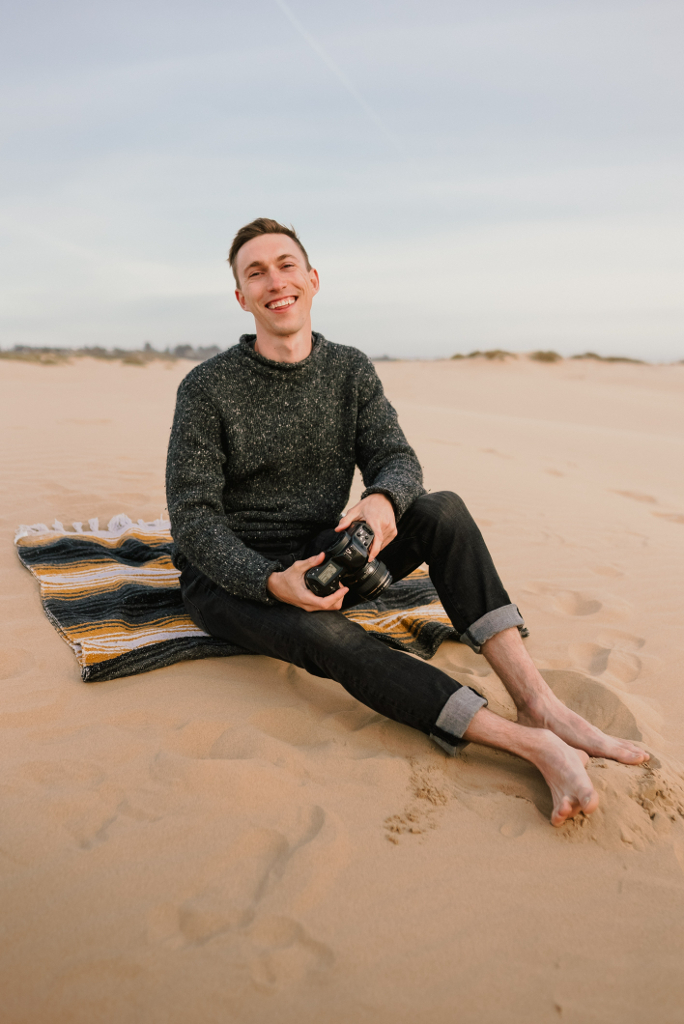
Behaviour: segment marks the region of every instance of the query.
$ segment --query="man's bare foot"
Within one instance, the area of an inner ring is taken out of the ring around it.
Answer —
[[[598,796],[585,769],[588,761],[587,754],[568,745],[552,732],[544,729],[535,730],[537,739],[524,754],[540,771],[548,785],[553,799],[553,809],[550,821],[555,826],[560,826],[568,819],[582,812],[587,816],[597,809],[599,801]]]
[[[522,725],[535,728],[550,730],[567,744],[592,756],[609,758],[624,764],[635,765],[648,761],[650,755],[631,741],[607,735],[562,703],[550,690],[548,694],[535,696],[531,701],[518,707],[518,722]]]
[[[553,693],[530,658],[517,629],[513,627],[496,634],[483,644],[482,653],[504,684],[513,699],[518,710],[518,723],[527,727],[550,730],[567,744],[592,756],[609,758],[630,765],[637,765],[649,760],[649,755],[635,744],[627,740],[608,736],[563,704]]]
[[[587,754],[567,744],[552,732],[542,728],[525,726],[511,722],[494,714],[486,708],[481,708],[473,717],[463,737],[467,741],[480,743],[509,751],[531,762],[541,772],[551,791],[553,801],[552,824],[557,826],[579,813],[590,814],[598,807],[598,796],[585,769],[588,759]]]

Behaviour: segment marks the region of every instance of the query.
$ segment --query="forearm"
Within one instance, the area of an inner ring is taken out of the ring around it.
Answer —
[[[233,596],[269,603],[273,600],[267,588],[268,577],[280,568],[279,564],[268,559],[245,544],[228,527],[225,517],[197,511],[193,514],[186,510],[178,515],[171,512],[172,534],[177,547],[187,559],[207,576]]]

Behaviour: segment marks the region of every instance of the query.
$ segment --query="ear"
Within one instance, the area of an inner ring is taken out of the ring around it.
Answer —
[[[319,292],[320,286],[320,282],[318,272],[316,269],[312,268],[309,272],[310,281],[312,285],[313,289],[313,295]]]
[[[240,289],[236,289],[234,294],[235,294],[236,299],[243,310],[244,311],[249,311],[243,294]]]

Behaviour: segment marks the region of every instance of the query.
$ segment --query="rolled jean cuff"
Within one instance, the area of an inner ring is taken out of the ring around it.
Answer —
[[[462,686],[451,695],[445,704],[430,733],[430,738],[451,756],[455,756],[460,747],[464,745],[463,736],[476,712],[487,705],[487,700],[467,686]]]
[[[528,632],[524,625],[524,621],[517,607],[512,604],[508,604],[487,613],[471,625],[459,638],[461,642],[466,644],[479,654],[484,643],[498,633],[509,628],[517,627],[523,636],[527,636]]]

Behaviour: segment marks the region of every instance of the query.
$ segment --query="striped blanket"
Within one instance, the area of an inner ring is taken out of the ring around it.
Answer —
[[[20,560],[39,582],[42,602],[47,617],[76,654],[84,682],[101,681],[134,674],[186,660],[250,653],[239,647],[213,638],[198,628],[185,613],[176,570],[171,561],[170,524],[163,520],[133,523],[127,516],[116,516],[104,530],[94,518],[85,530],[80,522],[69,532],[57,520],[50,529],[43,524],[20,527],[15,540]],[[419,570],[392,586],[379,599],[343,612],[346,616],[390,646],[430,659],[444,640],[458,638],[425,571]]]

